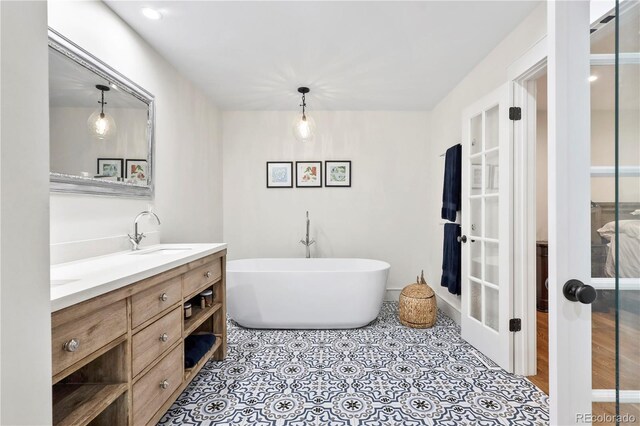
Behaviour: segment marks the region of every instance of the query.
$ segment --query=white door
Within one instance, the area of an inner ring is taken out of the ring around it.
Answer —
[[[637,244],[626,256],[621,243],[631,241],[621,228],[623,219],[637,232],[636,210],[640,204],[640,154],[639,148],[640,74],[640,2],[616,2],[611,24],[598,30],[592,40],[592,66],[590,71],[589,3],[582,1],[569,2],[548,2],[548,106],[549,128],[548,138],[549,236],[549,361],[550,425],[603,424],[632,424],[638,421],[637,406],[640,401],[640,370],[637,365],[640,352],[640,315],[636,309],[640,282],[637,270],[628,270],[638,252]],[[596,255],[601,236],[606,239],[598,228],[606,229],[605,221],[615,226],[614,240],[609,236],[606,265],[615,268],[600,279]],[[605,315],[601,308],[593,312],[590,304],[596,294],[594,289],[608,290],[614,297],[611,315]],[[609,131],[600,131],[603,115],[614,119]],[[604,221],[598,216],[605,216],[607,209],[613,209],[614,214]],[[606,36],[612,42],[605,47],[600,43]],[[609,320],[607,325],[597,322],[599,318]]]
[[[511,193],[512,189],[510,136],[511,122],[509,118],[509,88],[505,84],[464,110],[463,114],[462,173],[462,285],[461,293],[462,311],[461,325],[463,338],[506,370],[513,371],[513,353],[512,334],[509,330],[512,309],[511,248],[511,232],[512,222]]]

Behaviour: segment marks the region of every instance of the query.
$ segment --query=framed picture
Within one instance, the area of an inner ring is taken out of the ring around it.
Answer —
[[[318,188],[322,187],[322,161],[300,161],[296,163],[296,187],[301,187]]]
[[[267,188],[293,188],[293,162],[267,162]]]
[[[472,163],[471,168],[471,188],[474,189],[482,189],[482,165],[473,165]]]
[[[351,187],[351,161],[325,161],[325,187]]]
[[[97,173],[98,177],[107,177],[111,178],[124,177],[123,172],[123,159],[119,158],[97,158]]]
[[[140,183],[147,184],[148,175],[147,160],[141,159],[126,159],[126,179],[131,181],[135,183]]]

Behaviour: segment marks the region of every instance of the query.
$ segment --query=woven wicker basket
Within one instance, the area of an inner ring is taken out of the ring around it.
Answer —
[[[423,281],[423,283],[414,283],[407,286],[402,290],[399,300],[399,317],[401,323],[407,327],[416,328],[427,328],[431,327],[435,324],[437,315],[437,310],[435,294],[432,288]]]

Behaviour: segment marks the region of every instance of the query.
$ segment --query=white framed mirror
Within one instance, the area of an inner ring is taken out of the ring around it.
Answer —
[[[51,191],[114,196],[152,198],[154,189],[153,164],[155,120],[153,95],[83,49],[53,30],[49,29],[50,177]]]

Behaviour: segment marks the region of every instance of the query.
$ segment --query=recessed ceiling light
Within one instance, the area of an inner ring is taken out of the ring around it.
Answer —
[[[146,8],[142,8],[142,14],[146,17],[151,20],[158,20],[162,19],[162,15],[161,12],[151,8],[145,7]]]
[[[598,76],[596,75],[592,75],[588,78],[589,82],[593,82],[597,80],[598,78]]]

